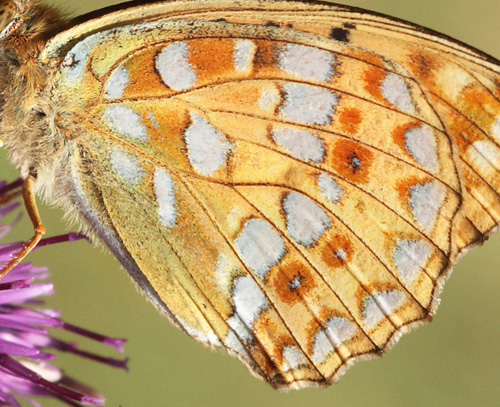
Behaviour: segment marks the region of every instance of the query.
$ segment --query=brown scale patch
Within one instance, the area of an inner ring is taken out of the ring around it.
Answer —
[[[332,152],[329,156],[329,161],[327,164],[337,172],[341,176],[347,180],[354,182],[363,184],[368,181],[369,172],[373,159],[373,153],[368,149],[362,146],[357,142],[349,140],[340,140],[335,145]]]
[[[264,311],[263,311],[255,321],[254,320],[253,326],[254,330],[258,332],[279,332],[279,328],[278,327],[271,317],[271,314]],[[266,335],[255,335],[261,338]]]
[[[147,124],[149,130],[150,128],[150,143],[156,147],[165,151],[169,151],[172,144],[182,146],[183,152],[185,148],[184,137],[185,130],[189,127],[191,120],[189,112],[183,109],[165,111],[162,109],[158,109],[150,113],[154,115],[150,117],[144,113],[143,118],[143,123]]]
[[[359,308],[362,312],[363,308],[363,305],[365,301],[368,297],[369,296],[365,290],[361,285],[356,291],[354,295],[355,298]]]
[[[465,152],[468,147],[475,142],[484,139],[484,137],[476,127],[468,120],[463,115],[459,114],[455,111],[448,109],[442,117],[440,110],[438,112],[447,126],[446,131],[448,133],[458,146],[460,152]]]
[[[277,51],[278,47],[275,43],[268,41],[257,41],[257,47],[256,52],[254,58],[254,66],[255,70],[262,74],[266,69],[273,68],[276,66],[277,58]]]
[[[317,319],[311,319],[305,328],[307,339],[307,352],[310,356],[314,354],[314,348],[315,340],[316,336],[321,329],[323,328],[320,324]]]
[[[273,21],[267,21],[265,24],[265,26],[270,27],[274,27],[278,28],[282,26],[282,23],[277,23]]]
[[[392,135],[394,141],[403,151],[407,152],[406,141],[406,133],[410,130],[415,129],[421,127],[421,124],[417,122],[411,122],[403,124],[397,127],[393,130]]]
[[[374,69],[379,69],[376,67],[380,67],[385,76],[385,74],[386,60],[379,56],[373,53],[368,53],[365,51],[353,48],[355,49],[349,49],[349,55],[350,57],[364,62],[368,65],[372,65]],[[355,41],[353,42],[351,37],[351,43],[355,44]]]
[[[409,68],[413,72],[415,76],[428,82],[434,82],[434,77],[436,72],[438,72],[442,68],[443,64],[436,55],[425,52],[415,52],[409,56],[410,61]]]
[[[361,214],[365,211],[366,207],[366,205],[364,201],[361,200],[357,202],[355,206],[356,208],[359,212]]]
[[[321,322],[323,327],[326,327],[326,323],[331,319],[335,317],[341,317],[339,318],[349,319],[344,316],[339,314],[338,310],[334,310],[327,308],[323,308],[320,312],[318,317]]]
[[[261,341],[266,337],[270,337],[268,333],[278,332],[279,330],[276,324],[272,320],[264,311],[254,323],[253,327],[255,331],[255,335],[258,336]],[[277,371],[276,361],[272,360],[280,356],[281,352],[277,351],[277,349],[271,349],[272,353],[271,358],[266,357],[265,362],[265,368],[269,376],[278,375]],[[264,340],[262,344],[266,347],[269,346],[269,342]]]
[[[440,277],[448,271],[447,269],[450,263],[450,261],[448,257],[444,256],[438,256],[438,261],[437,261],[435,266],[438,271],[439,269],[439,275]],[[482,244],[489,238],[483,235],[476,228],[476,231],[480,234],[482,239],[484,239],[481,244]],[[458,230],[460,230],[460,227],[457,227]],[[431,261],[430,259],[429,262]]]
[[[270,144],[271,143],[273,146],[275,143],[273,136],[274,126],[271,124],[267,124],[266,127],[266,137]]]
[[[384,239],[385,239],[384,244],[384,249],[388,252],[392,252],[396,249],[398,241],[404,241],[421,240],[421,236],[417,233],[411,233],[397,230],[393,231],[385,230],[387,231],[383,231]]]
[[[352,256],[353,252],[352,246],[350,240],[346,236],[342,235],[336,235],[326,243],[322,249],[322,261],[332,267],[342,267],[344,264],[349,262]]]
[[[190,51],[189,61],[201,81],[213,80],[217,78],[222,78],[228,74],[234,72],[234,41],[226,39],[218,39],[209,38],[205,39],[195,40],[188,42]],[[212,50],[209,52],[206,50]]]
[[[254,323],[253,327],[258,337],[262,340],[262,338],[272,338],[272,344],[273,348],[272,351],[273,361],[279,365],[283,365],[284,360],[283,355],[284,349],[289,346],[294,346],[300,349],[300,347],[291,335],[282,333],[284,328],[280,328],[272,318],[271,314],[264,312]]]
[[[382,283],[374,282],[366,285],[365,288],[369,295],[373,295],[382,292],[386,292],[396,290],[401,292],[401,288],[394,284],[390,283]]]
[[[363,79],[365,83],[364,87],[366,91],[376,99],[379,100],[386,100],[383,96],[382,89],[382,85],[384,80],[386,76],[386,71],[376,67],[371,67],[365,71]]]
[[[301,262],[293,262],[280,267],[280,272],[273,281],[274,287],[281,300],[287,304],[290,305],[303,301],[302,297],[307,297],[316,286],[314,278],[309,270]]]
[[[161,52],[163,48],[155,48],[137,54],[132,58],[125,62],[124,66],[129,70],[129,83],[122,99],[131,98],[159,97],[171,94],[172,90],[165,85],[156,69],[155,63],[157,55]]]
[[[470,145],[479,140],[483,140],[484,136],[464,115],[459,113],[454,109],[443,103],[441,99],[431,94],[428,96],[430,104],[431,104],[440,118],[445,127],[444,129],[449,138],[459,147],[459,152],[464,153]]]
[[[336,118],[339,122],[343,131],[349,134],[354,134],[358,133],[359,126],[363,119],[361,110],[356,108],[347,108],[337,112]]]
[[[494,112],[498,110],[499,103],[490,93],[489,91],[476,85],[471,85],[464,88],[460,96],[461,104],[464,107],[461,109],[466,116],[471,118],[481,129],[490,129],[495,119],[490,112]]]
[[[278,86],[279,94],[279,103],[277,103],[275,108],[274,110],[274,114],[275,116],[279,116],[281,110],[286,101],[288,96],[286,91],[281,87],[283,86]]]
[[[500,99],[500,78],[495,78],[494,81],[495,86],[494,91],[495,96],[499,99]]]
[[[296,186],[297,187],[304,184],[306,181],[304,172],[302,168],[296,165],[289,165],[286,170],[282,177],[282,182],[286,185]]]

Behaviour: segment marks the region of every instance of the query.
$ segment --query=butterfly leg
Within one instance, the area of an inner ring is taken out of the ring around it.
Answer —
[[[43,236],[47,232],[43,224],[37,207],[34,189],[34,177],[30,174],[23,184],[22,193],[24,202],[29,216],[34,228],[34,235],[29,242],[26,243],[23,248],[0,272],[0,280],[2,279],[27,256],[38,244]]]

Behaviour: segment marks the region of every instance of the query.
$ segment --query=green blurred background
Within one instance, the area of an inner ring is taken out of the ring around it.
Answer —
[[[49,299],[49,306],[63,310],[66,321],[100,332],[128,339],[127,354],[130,358],[130,372],[126,373],[64,355],[58,355],[58,363],[71,375],[79,378],[96,387],[108,397],[107,407],[248,406],[269,407],[294,406],[429,406],[500,406],[500,265],[500,238],[496,236],[480,249],[470,254],[460,263],[444,291],[442,303],[433,323],[403,337],[393,351],[378,360],[360,363],[350,369],[339,383],[324,390],[310,389],[280,394],[250,375],[239,362],[223,353],[209,351],[175,328],[138,294],[126,274],[112,256],[84,242],[46,248],[30,256],[30,261],[50,267],[58,296]],[[373,10],[408,20],[450,35],[500,58],[500,0],[413,0],[357,0],[343,3]],[[55,0],[50,2],[78,14],[119,2],[115,1]],[[42,216],[50,236],[65,231],[61,210],[42,207]],[[0,179],[16,179],[16,171],[7,164],[4,151],[0,151]],[[27,239],[32,233],[27,220],[18,229],[14,239]],[[84,341],[80,342],[89,349],[102,349]],[[47,407],[60,404],[48,401]]]

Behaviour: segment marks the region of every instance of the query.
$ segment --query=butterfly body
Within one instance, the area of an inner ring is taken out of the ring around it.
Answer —
[[[277,389],[329,384],[337,379],[352,361],[388,350],[405,330],[432,318],[443,282],[463,251],[487,237],[500,221],[498,171],[500,167],[500,69],[497,61],[477,51],[400,21],[340,6],[317,3],[269,1],[205,1],[158,2],[109,12],[55,34],[53,29],[70,25],[35,2],[14,3],[21,22],[3,41],[2,66],[7,78],[2,120],[2,139],[23,176],[36,175],[38,190],[79,218],[107,244],[150,300],[179,327],[207,346],[224,347]],[[48,28],[37,33],[30,19],[46,19]]]

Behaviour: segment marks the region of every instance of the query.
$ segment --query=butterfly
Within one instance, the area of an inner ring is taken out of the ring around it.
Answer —
[[[482,243],[500,222],[497,171],[500,167],[500,65],[495,59],[446,37],[405,22],[343,6],[289,1],[214,1],[208,0],[128,4],[67,21],[52,9],[32,0],[0,2],[2,115],[1,138],[25,180],[24,196],[37,232],[17,261],[35,245],[45,232],[33,198],[35,191],[62,206],[109,247],[144,293],[174,324],[206,346],[223,348],[241,360],[257,376],[279,389],[331,384],[355,361],[388,351],[403,332],[432,319],[443,283],[460,256],[472,246]]]

